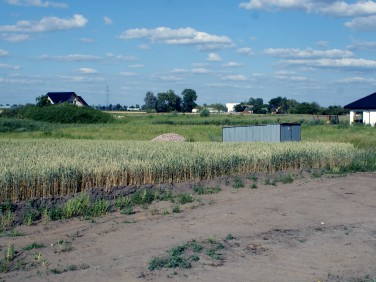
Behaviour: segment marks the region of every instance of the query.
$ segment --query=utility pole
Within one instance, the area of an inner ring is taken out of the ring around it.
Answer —
[[[109,107],[109,88],[107,84],[106,89],[106,105],[108,109]]]

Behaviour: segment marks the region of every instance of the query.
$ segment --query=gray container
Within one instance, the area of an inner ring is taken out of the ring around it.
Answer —
[[[283,123],[281,124],[257,125],[248,126],[226,127],[222,127],[222,136],[223,142],[285,142],[292,141],[297,142],[301,141],[301,125],[296,123]]]

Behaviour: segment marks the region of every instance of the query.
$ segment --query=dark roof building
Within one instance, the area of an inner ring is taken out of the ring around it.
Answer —
[[[369,124],[375,126],[376,124],[376,92],[353,102],[343,107],[350,110],[350,124],[355,123]]]
[[[343,108],[356,110],[359,109],[376,109],[376,92],[374,93],[369,95],[365,97],[351,103],[345,106]]]
[[[69,103],[72,104],[79,106],[88,106],[88,105],[84,99],[80,96],[79,96],[74,92],[49,92],[46,94],[51,104]]]

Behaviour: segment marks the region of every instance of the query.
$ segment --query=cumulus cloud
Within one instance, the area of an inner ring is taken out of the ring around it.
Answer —
[[[205,68],[194,68],[193,70],[192,68],[192,73],[197,74],[203,74],[208,73],[211,71]]]
[[[71,18],[45,17],[39,21],[31,21],[25,20],[19,21],[13,25],[4,25],[0,26],[0,32],[19,32],[34,33],[47,32],[61,30],[65,30],[75,28],[79,28],[83,27],[87,24],[88,20],[83,16],[79,14],[76,14]]]
[[[20,66],[16,66],[7,64],[0,64],[0,69],[5,69],[16,70],[20,69]]]
[[[220,79],[224,80],[237,81],[244,81],[248,79],[243,75],[226,75],[228,76],[224,76]]]
[[[105,25],[112,25],[113,23],[112,19],[107,16],[104,16],[103,19]]]
[[[6,56],[10,53],[8,51],[1,49],[0,50],[0,57]]]
[[[138,75],[136,73],[132,72],[121,72],[120,75],[125,76],[129,76],[127,77],[132,76]]]
[[[235,51],[239,54],[246,55],[253,55],[254,53],[252,49],[250,48],[244,47],[246,48],[240,48],[236,50],[238,51]]]
[[[129,68],[144,68],[144,65],[140,64],[132,64],[134,65],[129,65]]]
[[[239,7],[249,10],[261,9],[266,10],[274,10],[291,9],[300,10],[304,11],[308,13],[314,13],[333,16],[340,17],[351,17],[364,16],[369,15],[376,14],[376,2],[368,0],[362,1],[358,1],[354,3],[347,3],[350,1],[318,0],[250,0],[247,2],[243,2],[239,4]]]
[[[47,7],[60,8],[68,8],[68,4],[61,2],[44,1],[38,0],[6,0],[7,3],[11,5],[22,6],[27,6],[32,7],[30,6],[49,8]]]
[[[349,84],[362,84],[367,83],[376,84],[376,79],[371,78],[357,77],[351,77],[347,78],[341,79],[337,81],[338,83]]]
[[[292,49],[286,48],[288,49],[278,48],[269,48],[264,50],[264,53],[275,57],[284,58],[340,58],[346,58],[351,57],[354,55],[351,51],[345,50],[334,49],[328,50],[319,50],[307,49],[303,50],[299,49]]]
[[[85,38],[87,37],[83,38],[80,38],[80,41],[84,43],[92,43],[95,41],[91,38]]]
[[[239,67],[243,65],[242,63],[232,61],[224,64],[222,65],[225,67]]]
[[[139,28],[133,29],[129,29],[123,32],[118,38],[126,40],[135,39],[146,39],[152,42],[159,42],[167,44],[176,45],[195,45],[202,49],[215,49],[235,46],[233,42],[229,37],[225,36],[221,36],[209,34],[205,32],[198,31],[190,27],[176,29],[172,29],[167,27],[158,27],[154,29]]]
[[[46,60],[68,61],[96,61],[101,60],[101,57],[91,55],[75,54],[69,54],[71,55],[61,56],[57,56],[43,55],[39,58],[41,59]]]
[[[305,59],[297,60],[286,60],[282,63],[289,65],[296,65],[308,67],[321,68],[337,69],[348,70],[376,70],[376,60],[357,59],[351,58],[333,59],[327,58],[322,59],[306,60]]]
[[[82,68],[78,69],[78,72],[84,74],[93,74],[97,73],[97,70],[90,68]]]
[[[376,15],[372,15],[374,16],[362,17],[360,17],[352,19],[352,20],[345,23],[345,26],[352,29],[362,31],[376,31]]]
[[[12,34],[7,33],[4,33],[0,34],[0,39],[5,41],[12,42],[20,42],[28,40],[31,38],[30,35],[26,34],[18,34],[10,33]]]
[[[372,50],[376,51],[376,41],[366,41],[356,40],[352,40],[352,44],[348,46],[349,49],[362,50]]]
[[[222,58],[216,53],[209,53],[207,59],[209,61],[222,61]]]

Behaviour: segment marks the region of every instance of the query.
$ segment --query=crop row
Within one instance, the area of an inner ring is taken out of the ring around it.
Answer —
[[[167,183],[175,183],[189,181],[205,180],[224,175],[232,175],[259,172],[271,172],[294,169],[325,169],[349,167],[363,168],[374,166],[374,157],[370,158],[369,154],[354,148],[351,144],[337,143],[229,143],[198,142],[196,143],[132,141],[65,140],[43,139],[12,139],[8,140],[0,140],[0,202],[8,200],[15,202],[34,198],[66,195],[80,192],[97,187],[110,188],[120,186]]]

